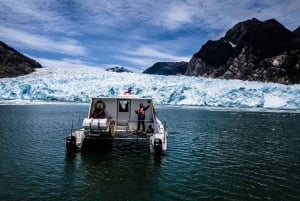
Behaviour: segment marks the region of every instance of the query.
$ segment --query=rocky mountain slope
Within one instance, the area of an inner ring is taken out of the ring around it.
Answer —
[[[201,47],[199,51],[193,55],[188,65],[185,75],[194,76],[202,76],[216,78],[251,80],[269,82],[275,82],[287,84],[300,83],[300,27],[293,32],[287,29],[281,24],[274,19],[263,21],[253,19],[238,23],[226,33],[224,37],[216,41],[209,41]]]
[[[183,74],[186,72],[187,68],[188,62],[183,62],[183,61],[181,62],[158,62],[156,63],[152,66],[146,69],[143,73],[147,74],[151,74],[168,75],[174,75]]]
[[[23,55],[16,50],[10,47],[4,43],[0,41],[0,78],[9,77],[13,77],[27,74],[33,72],[35,68],[40,68],[42,67],[39,63],[32,59]]]
[[[111,67],[113,68],[109,68],[105,69],[105,71],[112,72],[119,72],[117,73],[126,72],[131,73],[133,72],[123,67]]]
[[[300,37],[300,36],[300,26],[294,30],[293,33],[299,36],[297,37]]]

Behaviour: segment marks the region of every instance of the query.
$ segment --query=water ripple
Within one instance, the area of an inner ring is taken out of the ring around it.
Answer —
[[[94,150],[77,154],[71,158],[65,157],[64,148],[64,141],[70,127],[71,118],[80,114],[85,114],[87,106],[46,106],[2,106],[0,118],[1,125],[0,158],[0,200],[141,200],[243,200],[300,200],[300,135],[300,114],[252,112],[240,112],[216,111],[200,109],[170,108],[159,108],[162,119],[167,119],[169,135],[168,151],[166,156],[158,157],[149,154],[148,147],[146,141],[124,142],[120,141],[109,145],[101,150]],[[175,109],[178,115],[172,115]]]

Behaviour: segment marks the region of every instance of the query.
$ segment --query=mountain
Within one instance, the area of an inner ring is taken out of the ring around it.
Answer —
[[[117,73],[123,72],[127,72],[131,73],[133,72],[123,67],[113,67],[111,68],[105,69],[106,71],[113,72],[119,72]]]
[[[206,44],[204,44],[198,52],[194,54],[189,63],[185,75],[194,76],[202,76],[215,78],[236,79],[255,81],[274,82],[287,84],[300,83],[300,43],[299,28],[292,32],[285,28],[284,26],[274,19],[261,21],[254,18],[237,24],[227,31],[224,37],[216,41],[209,40]]]
[[[300,38],[300,26],[294,30],[293,33],[299,36]]]
[[[13,77],[27,74],[33,72],[35,68],[42,68],[42,67],[39,63],[32,59],[20,53],[16,50],[11,47],[0,41],[0,78],[9,77]]]
[[[185,73],[187,68],[188,62],[183,62],[158,62],[156,63],[152,66],[143,71],[144,74],[150,74],[167,75],[174,75],[183,74]]]

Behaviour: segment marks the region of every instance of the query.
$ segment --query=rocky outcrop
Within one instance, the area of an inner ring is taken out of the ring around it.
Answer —
[[[300,25],[298,28],[293,31],[293,33],[299,36],[300,38]]]
[[[111,68],[105,69],[106,71],[113,72],[119,72],[117,73],[126,72],[131,73],[133,72],[123,67],[113,67]]]
[[[183,62],[183,61],[181,62],[158,62],[156,63],[152,66],[143,71],[144,74],[148,74],[165,75],[178,75],[186,73],[188,62]]]
[[[185,75],[202,76],[216,78],[235,79],[248,80],[283,83],[287,84],[300,83],[300,38],[298,34],[299,28],[292,32],[287,29],[274,19],[268,20],[263,22],[254,18],[240,23],[228,30],[224,37],[216,41],[207,41],[198,52],[194,54],[189,63]]]
[[[35,68],[40,68],[42,67],[39,63],[34,60],[30,58],[25,56],[14,49],[10,47],[4,43],[0,41],[0,78],[9,77],[13,77],[27,74],[33,72]]]

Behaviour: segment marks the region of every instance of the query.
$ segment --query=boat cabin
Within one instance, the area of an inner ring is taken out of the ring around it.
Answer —
[[[131,95],[130,98],[123,97],[115,98],[92,98],[92,100],[89,111],[88,118],[86,118],[83,124],[84,127],[88,127],[92,125],[98,126],[99,125],[104,129],[106,125],[108,119],[110,123],[110,126],[114,126],[114,132],[133,132],[138,130],[138,118],[140,106],[144,107],[145,118],[144,122],[146,131],[149,127],[154,128],[153,122],[155,110],[152,103],[152,99],[142,98],[133,98]],[[139,129],[142,130],[142,122]]]

